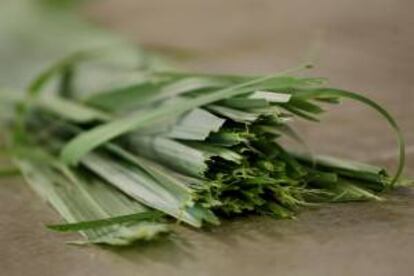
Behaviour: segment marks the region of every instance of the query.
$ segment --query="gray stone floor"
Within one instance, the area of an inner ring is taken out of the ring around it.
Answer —
[[[334,275],[414,275],[414,189],[401,189],[389,196],[387,202],[329,205],[302,212],[296,220],[282,221],[255,217],[225,222],[222,227],[200,232],[179,227],[177,235],[166,241],[119,250],[95,247],[76,247],[65,245],[64,241],[75,237],[70,235],[59,235],[45,230],[44,223],[56,221],[58,216],[34,195],[19,178],[0,182],[0,275]],[[92,20],[122,33],[153,49],[180,49],[192,51],[192,57],[181,61],[182,68],[206,71],[259,73],[282,70],[300,62],[309,55],[317,57],[317,67],[309,74],[328,77],[333,85],[362,92],[386,106],[399,121],[407,140],[407,176],[414,177],[414,53],[414,18],[411,14],[414,9],[414,2],[407,0],[348,0],[340,1],[316,0],[242,1],[236,0],[218,1],[106,0],[90,4],[83,13]],[[396,151],[393,137],[384,122],[370,110],[357,104],[346,103],[325,116],[322,124],[297,124],[315,150],[393,167]]]

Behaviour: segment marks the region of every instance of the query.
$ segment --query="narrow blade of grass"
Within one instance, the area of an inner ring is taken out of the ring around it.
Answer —
[[[159,221],[162,217],[164,213],[153,211],[149,211],[147,212],[143,212],[135,214],[113,217],[98,220],[84,221],[76,223],[63,224],[47,225],[47,228],[55,231],[62,232],[74,232],[81,231],[98,228],[106,226],[110,226],[116,224],[121,224],[134,222],[147,221]]]

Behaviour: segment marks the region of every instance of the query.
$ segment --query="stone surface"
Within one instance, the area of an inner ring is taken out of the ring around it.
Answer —
[[[195,231],[178,226],[177,235],[155,244],[143,244],[124,249],[67,246],[64,242],[77,236],[51,233],[45,229],[44,223],[57,221],[58,216],[34,195],[20,179],[3,179],[0,183],[0,275],[255,275],[414,275],[414,190],[401,189],[392,194],[385,203],[360,203],[329,205],[303,211],[296,220],[280,221],[267,218],[253,217],[224,222],[222,227],[204,231]],[[309,56],[317,57],[317,68],[310,74],[326,76],[333,85],[362,92],[383,104],[395,115],[405,133],[407,144],[407,175],[414,178],[414,77],[414,19],[411,14],[414,4],[408,0],[371,0],[361,1],[295,0],[265,1],[215,0],[203,1],[185,0],[163,1],[105,0],[90,4],[84,13],[92,20],[121,32],[151,48],[170,52],[174,49],[190,50],[191,56],[179,63],[185,68],[205,71],[262,73],[281,70],[301,62]],[[316,150],[340,156],[354,158],[392,167],[395,163],[395,147],[393,138],[384,122],[369,110],[359,105],[347,103],[325,116],[322,125],[298,123],[298,127]]]

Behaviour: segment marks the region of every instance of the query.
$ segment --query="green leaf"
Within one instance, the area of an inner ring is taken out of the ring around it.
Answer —
[[[53,77],[66,70],[70,67],[77,63],[95,58],[101,54],[101,51],[94,49],[96,50],[89,50],[79,51],[72,54],[52,65],[44,71],[37,76],[30,84],[28,88],[29,95],[33,96],[37,96],[45,86]]]
[[[289,106],[292,108],[298,109],[308,113],[317,114],[323,113],[325,111],[317,105],[310,102],[306,100],[301,99],[297,97],[293,97],[291,101],[289,101]]]
[[[155,82],[149,81],[145,81],[140,83],[112,89],[108,91],[104,91],[95,93],[91,96],[85,100],[85,103],[102,109],[116,113],[121,113],[127,110],[130,110],[150,103],[153,97],[168,81],[159,81]]]
[[[223,106],[239,109],[248,109],[261,108],[265,108],[269,106],[269,102],[264,99],[254,99],[246,97],[234,97],[232,98],[221,101],[220,101],[216,104]]]
[[[196,108],[181,117],[164,135],[164,133],[160,134],[165,137],[177,139],[190,140],[197,140],[201,141],[206,139],[210,134],[210,133],[219,131],[224,124],[225,120],[214,115],[204,109]]]
[[[182,101],[173,106],[169,105],[162,108],[159,108],[145,114],[132,114],[123,118],[115,120],[107,124],[102,125],[81,134],[68,143],[63,149],[61,153],[61,158],[68,164],[76,165],[82,157],[82,156],[103,144],[125,133],[145,127],[149,125],[157,123],[165,117],[176,116],[200,106],[206,105],[217,101],[251,92],[250,86],[256,85],[271,80],[276,84],[280,80],[279,86],[291,85],[292,81],[290,78],[287,82],[286,78],[275,75],[272,75],[260,78],[215,91],[209,94],[200,96],[196,98]]]
[[[139,202],[154,209],[162,211],[178,219],[186,222],[195,227],[200,227],[202,223],[198,218],[192,216],[186,209],[190,209],[193,204],[191,193],[182,186],[172,185],[167,185],[156,180],[142,168],[128,164],[118,159],[116,163],[109,157],[102,154],[94,153],[90,153],[81,161],[84,166]]]
[[[47,225],[47,228],[55,231],[62,232],[69,232],[80,231],[98,228],[118,224],[122,224],[134,222],[147,221],[158,221],[163,215],[163,213],[156,211],[149,211],[147,212],[141,212],[139,213],[102,219],[97,220],[85,221],[75,223],[63,224]]]
[[[60,116],[64,119],[77,123],[85,123],[93,121],[107,121],[110,119],[110,115],[100,111],[88,106],[86,106],[70,100],[55,96],[50,96],[45,99],[36,101],[36,104]]]
[[[287,103],[290,101],[291,97],[291,95],[286,93],[280,93],[264,91],[256,91],[249,96],[250,99],[263,99],[267,101],[267,102],[276,103]]]
[[[382,198],[367,190],[352,183],[353,182],[343,180],[339,180],[337,184],[327,190],[331,191],[335,196],[329,199],[330,202],[339,202],[360,201],[364,201],[369,200],[380,201],[384,200]]]
[[[345,177],[364,181],[365,182],[375,182],[380,189],[378,190],[382,190],[384,185],[388,183],[388,177],[385,170],[382,168],[360,162],[355,161],[351,160],[346,160],[337,158],[330,156],[318,155],[314,155],[310,157],[308,155],[291,152],[289,153],[295,157],[295,158],[322,169],[327,169],[335,172],[340,175]]]
[[[197,142],[186,142],[186,144],[191,146],[191,147],[202,151],[204,155],[208,157],[209,159],[213,157],[220,157],[225,160],[240,164],[243,160],[243,156],[238,153],[234,151],[229,149],[203,143]]]
[[[138,107],[146,106],[173,98],[186,93],[205,89],[220,88],[228,85],[228,82],[213,79],[203,78],[180,78],[176,80],[167,79],[165,80],[149,80],[145,82],[125,87],[117,88],[112,90],[94,94],[93,96],[86,100],[89,104],[119,113],[123,111],[134,109]]]
[[[159,163],[170,167],[179,172],[195,177],[202,177],[207,170],[206,160],[210,157],[201,151],[177,141],[158,136],[153,137],[149,136],[142,136],[134,134],[128,136],[128,150],[146,158],[151,159]]]
[[[401,176],[404,169],[405,163],[405,143],[404,138],[400,129],[398,125],[394,119],[382,106],[371,100],[359,94],[343,90],[331,88],[323,88],[319,89],[296,92],[295,97],[305,98],[327,96],[352,99],[365,104],[372,108],[384,117],[393,130],[395,134],[399,148],[398,153],[399,157],[399,161],[397,169],[391,181],[390,185],[391,187],[398,181]]]
[[[54,207],[64,219],[70,223],[77,223],[85,221],[107,219],[111,217],[117,217],[140,212],[148,212],[147,208],[136,202],[128,198],[113,188],[95,178],[85,178],[57,161],[40,152],[41,154],[32,154],[32,149],[19,150],[21,151],[16,157],[16,163],[27,181],[33,189],[37,193]],[[137,221],[128,225],[111,225],[81,230],[81,234],[85,236],[89,242],[96,242],[109,244],[126,245],[138,240],[146,240],[154,238],[160,234],[168,231],[165,225],[157,222],[141,222]]]
[[[251,123],[255,121],[259,118],[258,114],[246,112],[231,108],[217,105],[209,105],[208,104],[207,109],[221,116],[232,120],[236,122],[245,123]]]

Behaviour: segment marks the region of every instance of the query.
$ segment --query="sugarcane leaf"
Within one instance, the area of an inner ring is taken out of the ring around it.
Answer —
[[[276,83],[280,80],[280,86],[286,85],[286,78],[275,75],[270,75],[215,91],[209,94],[200,96],[196,98],[183,101],[173,106],[169,105],[158,109],[138,117],[133,114],[97,127],[89,131],[83,133],[76,137],[65,146],[61,153],[61,158],[68,164],[76,165],[82,157],[82,156],[106,142],[114,138],[133,130],[137,130],[146,126],[157,123],[161,119],[167,117],[180,115],[194,108],[212,103],[221,100],[235,96],[245,94],[251,91],[251,86],[270,80]],[[291,85],[291,79],[287,83]]]
[[[317,183],[320,185],[330,185],[334,184],[338,182],[338,176],[336,173],[330,172],[325,172],[319,171],[312,169],[310,169],[309,177],[308,181],[312,183],[312,182]]]
[[[219,224],[218,218],[209,210],[200,206],[195,205],[191,198],[189,201],[186,194],[194,192],[189,188],[187,184],[184,184],[183,179],[178,177],[178,174],[164,167],[145,159],[138,156],[134,155],[123,149],[115,145],[112,144],[107,146],[107,149],[128,161],[134,164],[143,169],[148,173],[155,179],[157,180],[159,184],[167,188],[172,192],[184,200],[184,204],[189,206],[183,209],[183,214],[188,213],[192,216],[196,218],[200,221],[206,221],[210,223],[215,225]],[[181,220],[182,216],[176,218]],[[179,195],[184,193],[184,197]]]
[[[314,100],[317,101],[324,103],[337,104],[341,103],[340,102],[340,99],[337,97],[331,96],[333,97],[329,96],[321,96],[319,97],[315,97]]]
[[[276,103],[287,103],[290,101],[291,97],[291,95],[286,93],[280,93],[264,91],[256,91],[250,95],[249,98],[252,99],[263,99],[267,101],[267,102]]]
[[[283,108],[293,114],[313,122],[318,122],[320,121],[318,117],[315,116],[315,114],[305,111],[294,106],[288,105],[283,105]]]
[[[63,164],[48,155],[42,151],[32,153],[33,148],[24,149],[21,145],[15,160],[18,167],[29,184],[38,194],[52,205],[67,222],[72,223],[76,223],[84,221],[106,219],[111,217],[115,217],[147,211],[145,207],[138,203],[131,200],[112,187],[104,184],[95,178],[93,182],[87,183],[81,179],[77,172],[73,172]],[[127,245],[137,240],[154,238],[161,233],[168,231],[164,224],[156,222],[132,222],[128,225],[111,225],[81,230],[80,233],[86,237],[88,242],[93,242],[100,239],[102,243],[111,244]],[[124,243],[118,243],[121,239]],[[104,241],[101,238],[106,237]]]
[[[363,181],[368,182],[373,182],[377,184],[382,189],[384,184],[387,184],[388,178],[386,171],[382,168],[364,163],[351,160],[340,159],[335,157],[322,155],[318,155],[310,157],[306,154],[303,154],[291,151],[290,154],[299,160],[313,165],[314,166],[324,169],[327,169],[335,172],[340,175],[345,177]]]
[[[299,89],[313,87],[319,87],[324,84],[328,81],[324,78],[300,78],[287,75],[301,71],[305,69],[309,69],[306,64],[300,64],[299,66],[289,69],[279,74],[280,77],[276,80],[270,79],[266,81],[256,85],[254,90],[267,90],[260,87],[267,87],[271,90],[283,91],[287,89],[293,89],[291,88]],[[163,71],[159,72],[155,72],[154,75],[161,77],[186,78],[205,78],[214,79],[231,83],[233,85],[250,81],[261,78],[261,76],[247,75],[249,76],[224,74],[204,73],[181,72],[175,71]]]
[[[153,97],[161,88],[167,81],[145,81],[140,83],[112,89],[108,91],[104,91],[95,93],[83,101],[87,104],[93,106],[109,111],[116,113],[120,113],[124,111],[139,107],[148,104]]]
[[[178,197],[188,201],[188,193],[191,193],[191,189],[190,189],[178,179],[173,176],[173,171],[169,170],[162,166],[156,163],[136,155],[135,155],[119,146],[115,144],[110,144],[105,147],[109,151],[116,154],[116,155],[146,171],[150,175],[156,180],[158,180],[160,185],[165,187],[178,195]],[[192,205],[191,199],[190,197],[189,205]]]
[[[55,231],[62,232],[69,232],[80,231],[98,228],[118,224],[122,224],[134,222],[147,221],[158,221],[163,217],[163,213],[156,211],[148,211],[146,212],[141,212],[139,213],[102,219],[97,220],[85,221],[75,223],[63,224],[47,225],[47,228]]]
[[[58,94],[63,98],[73,98],[74,96],[74,86],[75,70],[75,66],[73,65],[67,65],[62,71],[62,73],[59,81],[59,85]]]
[[[37,105],[58,115],[63,118],[76,123],[84,123],[94,121],[107,121],[111,118],[109,114],[93,108],[61,97],[54,96],[50,96],[45,99],[36,101],[36,105]]]
[[[134,134],[128,136],[128,150],[146,158],[154,160],[184,174],[196,177],[202,177],[208,168],[206,163],[208,156],[201,151],[177,141],[159,136],[152,137],[150,136],[142,136]]]
[[[176,80],[172,80],[168,79],[155,81],[151,80],[134,85],[114,89],[109,91],[99,93],[94,93],[94,95],[86,100],[90,104],[109,110],[119,112],[151,104],[169,99],[184,94],[188,92],[192,92],[204,89],[220,88],[228,85],[228,82],[205,78],[180,78]]]
[[[398,166],[390,184],[391,187],[398,181],[401,176],[404,169],[405,163],[405,143],[403,135],[397,123],[391,115],[380,105],[370,99],[365,97],[360,94],[348,91],[338,89],[330,88],[319,88],[319,89],[299,91],[300,92],[295,93],[294,97],[306,98],[313,97],[327,96],[343,98],[347,98],[363,103],[372,108],[384,117],[393,130],[398,144],[398,151],[399,161]]]
[[[206,107],[209,111],[216,113],[216,114],[221,116],[232,120],[236,122],[245,123],[251,123],[255,121],[259,118],[259,114],[251,113],[244,111],[223,106],[211,104]]]
[[[190,140],[204,140],[213,132],[217,132],[223,125],[225,121],[224,119],[220,118],[205,110],[200,108],[196,108],[181,117],[166,133],[162,133],[161,136],[177,139]]]
[[[185,209],[192,205],[192,197],[190,193],[181,188],[179,191],[177,186],[167,186],[162,184],[141,168],[126,163],[119,160],[115,162],[106,155],[95,153],[89,153],[82,161],[83,165],[131,197],[150,207],[164,212],[178,219],[186,222],[195,227],[201,227],[201,220],[190,215]]]
[[[318,165],[335,169],[340,169],[355,172],[364,172],[376,175],[385,175],[385,171],[383,168],[364,163],[351,160],[340,159],[335,157],[323,155],[317,155],[313,157],[313,161]],[[291,152],[289,153],[302,160],[309,160],[307,155],[300,154],[295,152]]]
[[[324,111],[321,107],[306,100],[295,97],[294,96],[290,102],[284,105],[290,105],[288,106],[295,108],[293,109],[301,110],[304,112],[312,114],[319,114],[324,112]]]
[[[176,81],[161,88],[160,92],[157,96],[156,100],[161,100],[181,95],[190,92],[195,92],[200,90],[211,89],[219,89],[231,85],[231,82],[225,80],[221,80],[212,78],[189,77],[189,78],[180,79]]]
[[[129,246],[133,244],[138,241],[151,241],[159,237],[160,235],[168,233],[170,230],[168,226],[164,224],[143,221],[136,224],[128,225],[128,227],[123,226],[119,227],[113,226],[108,227],[116,227],[116,231],[109,231],[94,238],[90,238],[86,240],[76,241],[70,241],[66,243],[76,245],[98,244],[102,244],[114,246]]]
[[[329,199],[329,201],[334,202],[362,201],[367,200],[382,201],[383,199],[368,190],[358,186],[349,181],[343,180],[340,179],[334,186],[328,189],[336,195],[334,197]]]
[[[237,145],[244,142],[248,142],[248,140],[246,136],[246,132],[233,131],[229,130],[221,130],[217,133],[213,133],[207,138],[206,142],[219,146],[229,147]]]
[[[30,84],[28,88],[28,91],[31,96],[35,96],[39,94],[46,84],[55,76],[60,73],[64,71],[69,67],[73,66],[74,64],[95,58],[101,54],[100,50],[93,49],[95,50],[84,50],[75,52],[47,68],[34,79]]]
[[[191,147],[202,151],[204,155],[208,158],[216,157],[220,157],[224,159],[225,160],[240,164],[243,159],[243,156],[232,150],[225,148],[198,142],[186,142],[186,144],[191,146]]]
[[[254,99],[246,97],[233,97],[233,98],[222,100],[224,101],[219,101],[217,104],[228,107],[238,109],[243,109],[241,110],[248,109],[261,108],[265,108],[269,106],[269,102],[264,99]]]

